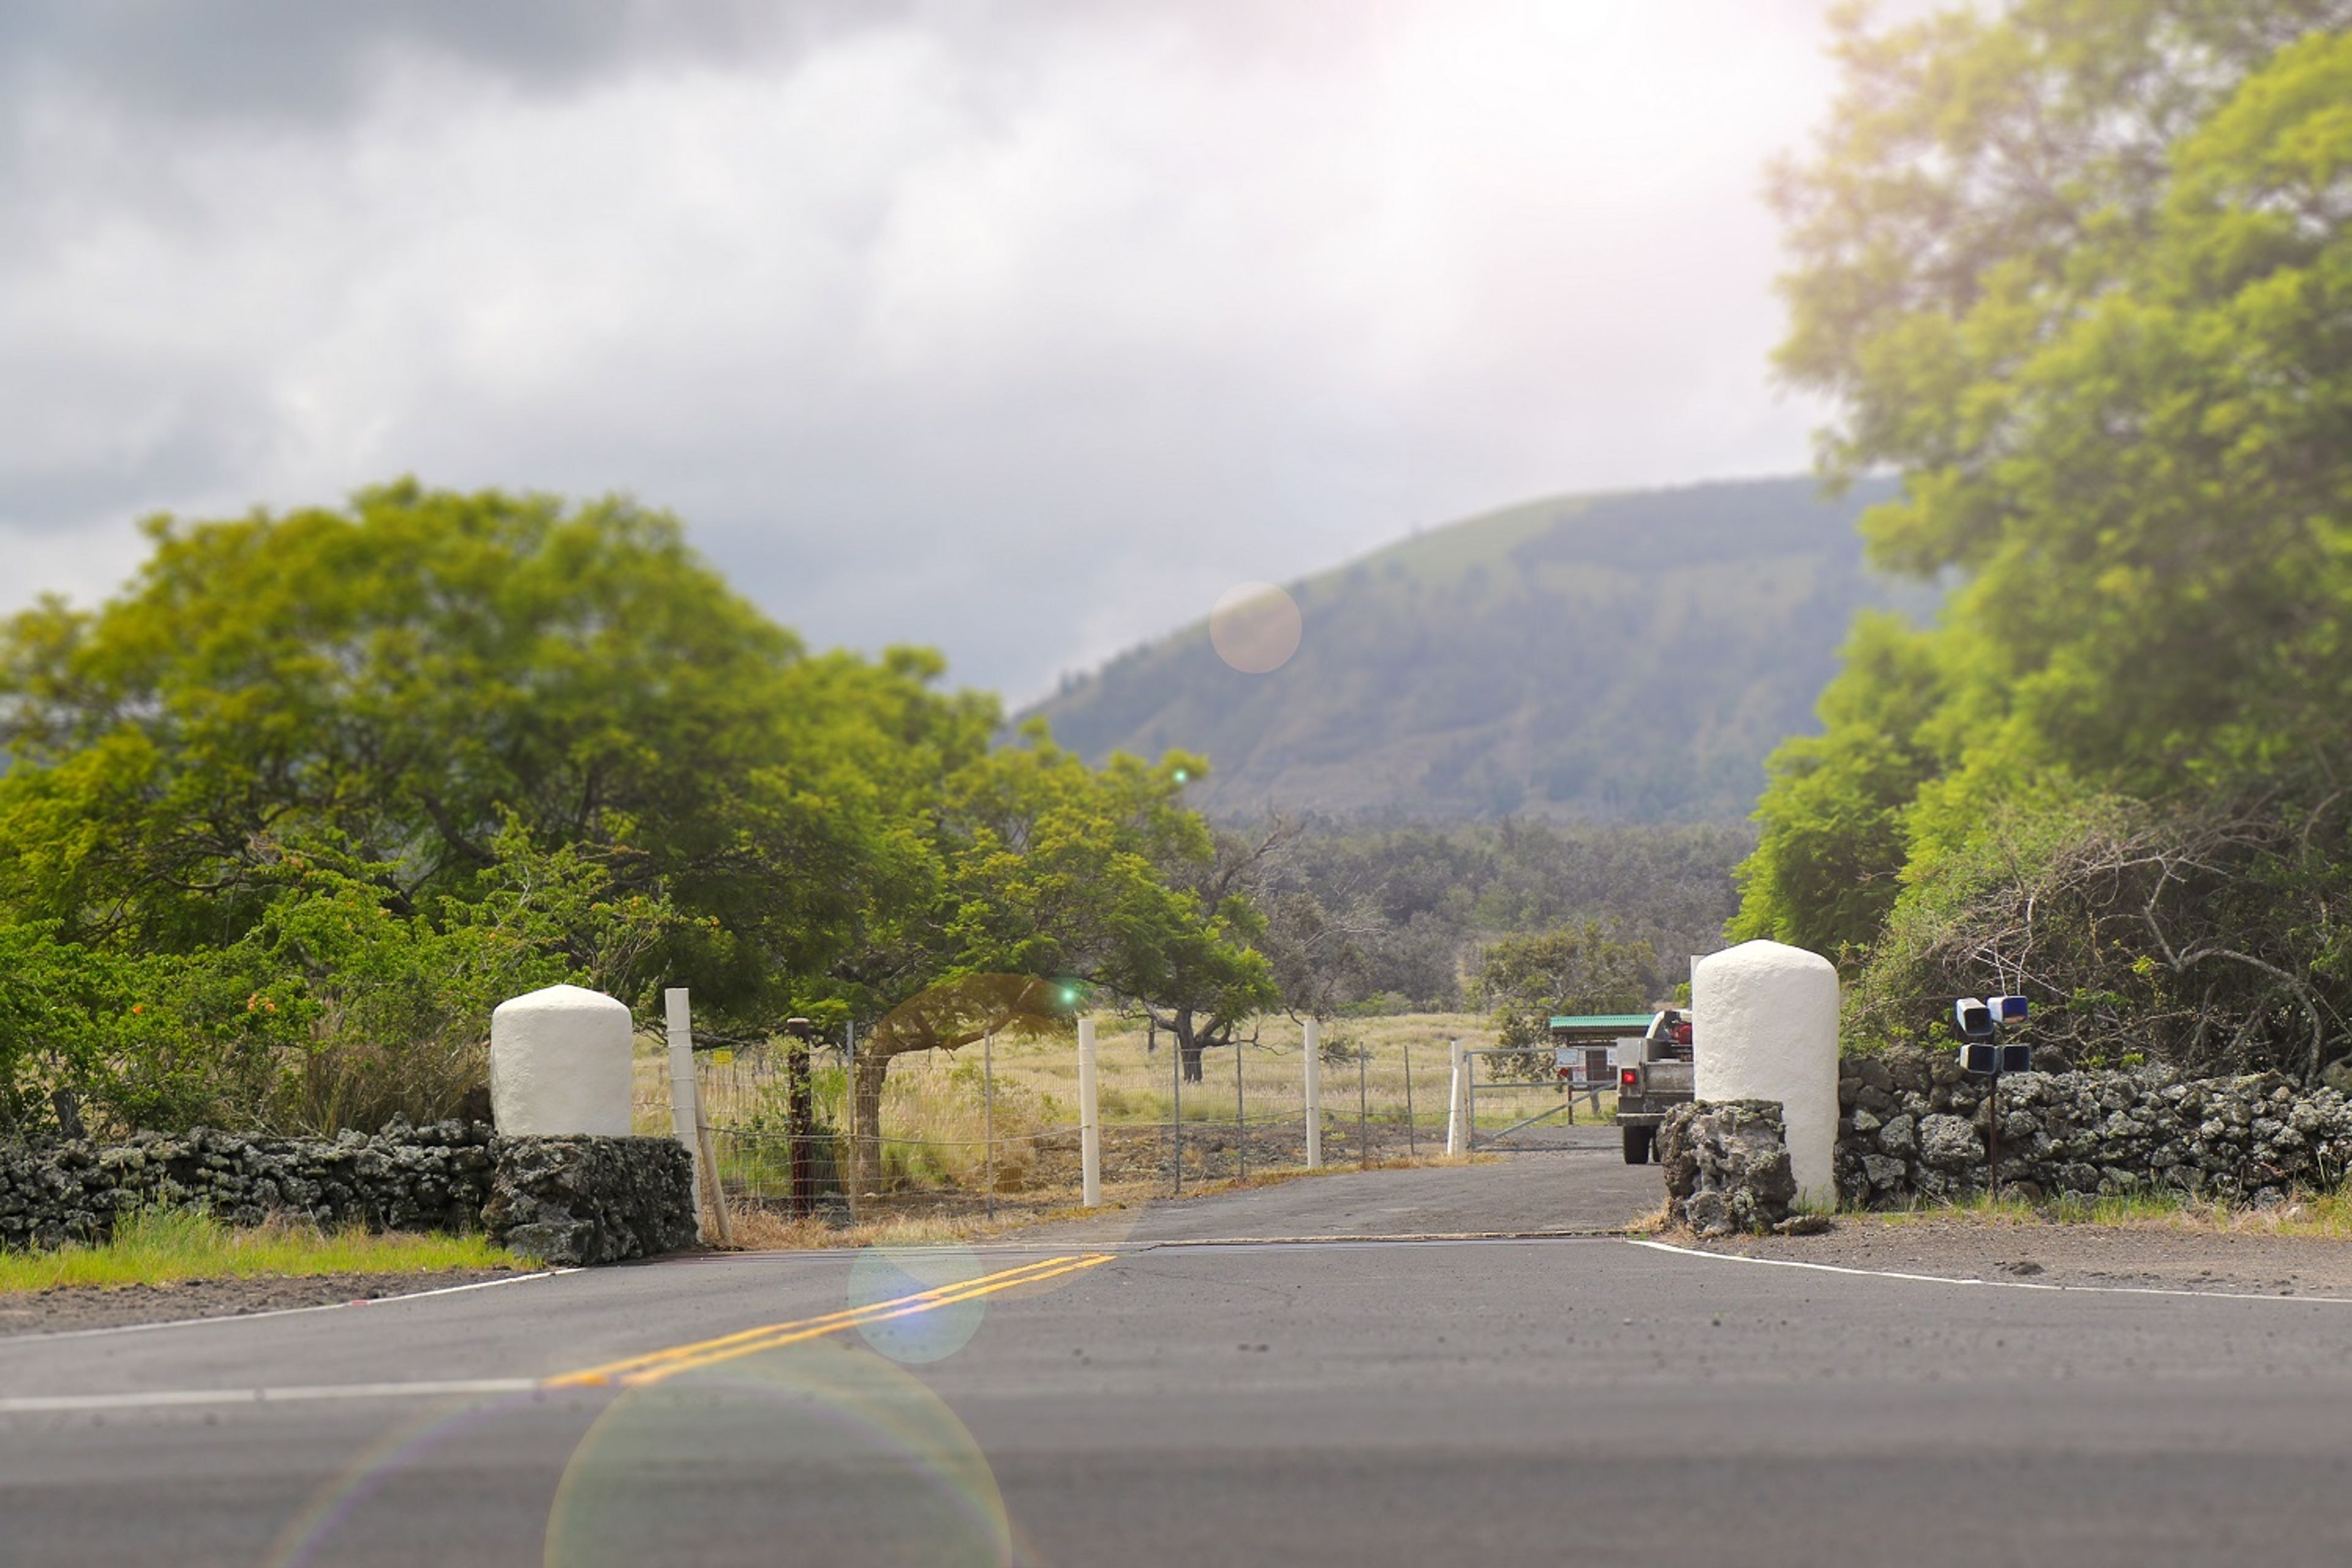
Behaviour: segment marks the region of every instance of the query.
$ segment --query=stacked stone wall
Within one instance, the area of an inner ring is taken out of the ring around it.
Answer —
[[[1658,1130],[1658,1157],[1666,1187],[1669,1220],[1707,1238],[1739,1233],[1759,1234],[1787,1227],[1798,1193],[1780,1102],[1759,1100],[1699,1101],[1673,1108]]]
[[[605,1262],[690,1246],[694,1239],[690,1168],[686,1152],[672,1140],[628,1138],[501,1139],[486,1123],[448,1121],[416,1129],[398,1122],[373,1136],[347,1132],[333,1140],[272,1138],[200,1129],[183,1134],[142,1134],[122,1144],[0,1145],[0,1246],[26,1247],[104,1240],[121,1215],[150,1207],[195,1207],[232,1225],[254,1226],[275,1215],[380,1230],[488,1232],[493,1239],[558,1263]]]
[[[581,1265],[613,1263],[690,1247],[698,1239],[690,1156],[674,1139],[578,1136],[501,1140],[492,1193],[482,1215],[485,1226],[506,1245],[551,1261]]]
[[[2295,1188],[2333,1190],[2352,1165],[2352,1104],[2334,1088],[2303,1089],[2274,1074],[2186,1080],[2156,1068],[2012,1075],[2002,1079],[2000,1100],[2002,1184],[2028,1198],[2109,1195],[2152,1191],[2269,1203]],[[1972,1194],[1985,1188],[1991,1110],[1988,1081],[1963,1074],[1955,1052],[1906,1048],[1842,1059],[1836,1178],[1844,1202],[1883,1207]]]

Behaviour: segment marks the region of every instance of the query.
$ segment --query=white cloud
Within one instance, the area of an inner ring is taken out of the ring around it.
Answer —
[[[129,520],[155,506],[198,512],[326,500],[403,470],[439,484],[630,491],[678,510],[749,593],[822,643],[936,642],[964,678],[1032,695],[1056,674],[1202,614],[1234,581],[1287,580],[1421,525],[1532,494],[1799,468],[1813,411],[1769,395],[1762,356],[1779,330],[1759,165],[1821,114],[1829,85],[1817,5],[1736,0],[1592,4],[917,8],[783,50],[643,50],[558,89],[458,52],[384,48],[340,119],[143,113],[69,72],[20,76],[12,90],[12,245],[0,268],[0,537],[13,597],[51,586],[90,597],[137,555]]]

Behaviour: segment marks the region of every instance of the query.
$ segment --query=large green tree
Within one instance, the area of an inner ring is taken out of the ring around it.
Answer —
[[[1041,721],[1034,721],[1018,746],[1003,748],[958,778],[947,814],[953,940],[962,966],[1061,975],[1148,1012],[1173,1036],[1184,1073],[1198,1079],[1202,1049],[1232,1043],[1237,1027],[1280,999],[1269,962],[1252,945],[1265,925],[1248,891],[1258,847],[1215,831],[1181,802],[1183,785],[1206,771],[1202,758],[1171,752],[1156,764],[1117,754],[1099,771],[1052,742]]]
[[[1595,919],[1549,931],[1503,937],[1486,945],[1478,955],[1474,973],[1478,1001],[1491,1009],[1497,1047],[1511,1054],[1496,1058],[1495,1070],[1505,1076],[1540,1080],[1551,1077],[1549,1018],[1559,1014],[1608,1015],[1646,1010],[1652,999],[1646,983],[1655,965],[1655,954],[1645,941],[1626,938]]]
[[[1180,795],[1197,758],[1089,766],[1037,730],[1003,747],[993,698],[941,690],[942,661],[928,651],[812,655],[690,552],[675,520],[625,501],[434,491],[405,481],[360,493],[349,505],[207,522],[151,521],[153,552],[122,595],[89,612],[47,601],[0,628],[0,937],[40,983],[0,1009],[0,1116],[21,1123],[53,1086],[89,1089],[121,1122],[222,1115],[309,1125],[451,1109],[479,1077],[479,1026],[499,990],[570,975],[642,999],[656,984],[689,984],[714,1037],[761,1037],[791,1014],[898,1021],[859,1065],[860,1131],[869,1136],[892,1051],[956,1044],[999,1013],[1036,1023],[1050,976],[1171,1012],[1193,1047],[1273,998],[1248,900],[1215,887],[1216,843]]]
[[[2305,803],[2326,797],[2351,766],[2352,612],[2352,6],[2342,0],[2021,0],[1989,12],[1958,9],[1880,32],[1856,9],[1841,22],[1846,90],[1821,143],[1775,183],[1794,256],[1781,372],[1840,406],[1821,452],[1833,479],[1894,468],[1904,489],[1863,521],[1878,563],[1955,584],[1939,625],[1924,635],[1865,626],[1823,703],[1826,735],[1789,744],[1776,756],[1737,929],[1830,947],[1874,941],[1897,886],[1930,877],[1996,807],[2106,792],[2163,803],[2250,788]]]
[[[123,595],[91,612],[47,602],[0,635],[0,743],[15,759],[0,787],[0,910],[58,922],[63,936],[175,951],[234,941],[265,916],[288,854],[333,855],[404,917],[479,898],[509,825],[541,850],[580,846],[602,858],[624,891],[663,892],[702,919],[665,963],[719,1004],[774,1010],[794,988],[897,938],[896,925],[936,891],[929,826],[942,776],[984,752],[996,711],[989,699],[940,694],[934,655],[811,656],[691,552],[674,520],[619,500],[570,507],[546,497],[431,491],[405,482],[360,493],[349,506],[201,523],[150,522],[154,552]]]

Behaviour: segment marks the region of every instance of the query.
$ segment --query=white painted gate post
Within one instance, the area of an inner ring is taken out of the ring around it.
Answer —
[[[688,1148],[695,1169],[694,1188],[698,1239],[706,1234],[704,1229],[706,1182],[710,1215],[715,1218],[717,1234],[722,1246],[732,1247],[732,1229],[716,1165],[715,1142],[703,1118],[693,1062],[688,988],[665,989],[666,1021],[670,1054],[674,1131]]]
[[[1304,1091],[1306,1110],[1306,1163],[1307,1170],[1318,1169],[1322,1166],[1319,1087],[1319,1022],[1311,1016],[1304,1022]]]
[[[1449,1039],[1449,1091],[1446,1127],[1446,1152],[1450,1157],[1462,1152],[1463,1114],[1464,1105],[1463,1086],[1464,1056],[1461,1042]]]
[[[1832,1155],[1838,1121],[1838,1034],[1841,995],[1835,967],[1826,957],[1778,942],[1753,941],[1706,956],[1694,969],[1691,1014],[1696,1041],[1695,1092],[1701,1101],[1753,1099],[1780,1102],[1786,1139],[1801,1202],[1827,1206],[1836,1202]]]
[[[669,1056],[674,1133],[689,1154],[693,1198],[698,1241],[704,1237],[703,1175],[697,1121],[697,1095],[693,1067],[688,988],[665,989],[665,1014]]]
[[[1101,1133],[1098,1112],[1096,1031],[1093,1017],[1086,1016],[1077,1021],[1078,1079],[1081,1121],[1082,1169],[1082,1204],[1088,1207],[1098,1206],[1101,1201],[1100,1184]]]

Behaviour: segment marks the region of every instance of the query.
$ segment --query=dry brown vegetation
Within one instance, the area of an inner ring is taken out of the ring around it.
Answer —
[[[971,1239],[1077,1211],[1081,1177],[1075,1040],[1051,1037],[995,1040],[992,1117],[985,1047],[911,1054],[894,1062],[882,1104],[883,1179],[847,1218],[836,1205],[828,1217],[793,1220],[781,1211],[786,1185],[780,1059],[756,1051],[712,1054],[698,1065],[705,1110],[714,1128],[740,1245],[766,1247]],[[1455,1013],[1341,1020],[1323,1027],[1323,1154],[1328,1169],[1444,1161],[1449,1039],[1483,1047],[1493,1040],[1485,1018]],[[1238,1052],[1244,1127],[1235,1126],[1235,1052],[1211,1052],[1202,1082],[1182,1084],[1181,1190],[1189,1194],[1305,1174],[1303,1049],[1297,1024],[1267,1018]],[[1176,1190],[1174,1053],[1163,1037],[1153,1051],[1142,1024],[1105,1018],[1097,1035],[1098,1095],[1104,1121],[1103,1179],[1105,1205],[1138,1204]],[[1489,1133],[1562,1099],[1552,1087],[1486,1084],[1478,1095],[1479,1125]],[[671,1127],[666,1054],[649,1038],[638,1056],[639,1131],[666,1134]],[[837,1132],[844,1124],[845,1081],[838,1056],[821,1053],[815,1077],[818,1120]],[[984,1135],[992,1121],[996,1142],[992,1162]]]

